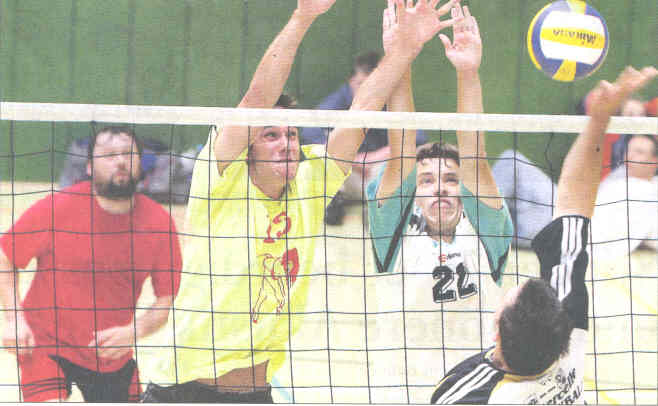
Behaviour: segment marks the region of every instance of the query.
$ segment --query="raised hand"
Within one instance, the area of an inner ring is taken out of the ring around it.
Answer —
[[[392,45],[394,38],[393,25],[396,21],[395,8],[393,0],[388,0],[388,7],[384,10],[383,14],[382,33],[382,43],[385,53],[388,53]]]
[[[297,12],[301,15],[311,17],[315,17],[324,13],[332,7],[336,0],[298,0]]]
[[[620,74],[615,82],[611,83],[602,80],[593,91],[589,97],[590,110],[589,115],[593,117],[606,119],[615,113],[630,96],[631,94],[645,86],[646,84],[658,75],[658,71],[653,67],[646,67],[639,71],[629,66]]]
[[[467,6],[461,7],[457,6],[452,9],[451,16],[457,20],[453,26],[453,41],[451,42],[448,36],[441,34],[439,36],[444,46],[446,55],[457,71],[462,71],[477,70],[481,64],[482,54],[482,43],[477,20],[471,15]]]
[[[394,47],[406,48],[420,51],[425,43],[435,36],[440,30],[453,25],[456,19],[441,21],[440,17],[448,13],[459,0],[451,0],[437,10],[436,7],[440,0],[417,0],[414,7],[414,0],[400,0],[388,0],[388,8],[384,11],[383,32],[383,41],[385,52],[389,51]]]

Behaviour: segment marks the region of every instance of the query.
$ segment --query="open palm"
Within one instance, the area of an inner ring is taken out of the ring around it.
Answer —
[[[317,16],[322,14],[329,10],[332,7],[336,0],[298,0],[298,4],[297,8],[299,12],[303,15],[312,16]]]
[[[446,35],[440,34],[440,38],[445,48],[446,56],[458,71],[469,70],[477,70],[481,64],[482,54],[482,43],[478,25],[476,20],[470,13],[467,6],[463,6],[463,10],[459,7],[454,8],[451,16],[457,20],[453,27],[453,39],[452,43]]]
[[[454,20],[441,21],[440,17],[448,13],[454,4],[460,0],[451,0],[443,6],[437,10],[435,8],[440,0],[418,0],[414,7],[413,0],[408,0],[406,3],[402,0],[389,0],[389,5],[384,13],[383,36],[384,50],[388,51],[396,42],[405,47],[420,48],[428,41],[435,36],[437,32],[453,24]]]

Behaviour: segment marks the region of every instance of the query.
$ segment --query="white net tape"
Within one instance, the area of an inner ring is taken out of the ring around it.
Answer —
[[[443,113],[364,112],[305,110],[217,108],[213,107],[148,106],[30,103],[1,102],[0,107],[0,119],[8,121],[51,121],[190,125],[208,125],[212,124],[256,126],[269,125],[289,125],[301,127],[385,128],[394,129],[453,130],[475,131],[579,133],[586,125],[588,118],[581,116],[557,115],[465,114]],[[608,130],[612,133],[637,134],[658,134],[658,118],[613,117]]]

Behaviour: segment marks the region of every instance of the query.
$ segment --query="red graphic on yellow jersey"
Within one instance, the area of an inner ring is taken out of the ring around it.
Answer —
[[[277,314],[281,313],[284,309],[291,287],[296,280],[299,270],[299,256],[297,248],[293,248],[284,252],[282,256],[277,256],[267,253],[259,256],[262,272],[262,276],[258,295],[254,306],[252,310],[252,322],[257,324],[264,304],[269,301],[273,301],[275,306],[275,310]],[[278,225],[285,221],[284,229],[276,232],[276,238],[284,237],[290,231],[292,223],[290,218],[283,211],[273,219],[267,230],[267,237],[263,241],[267,244],[273,244],[276,242],[271,234],[273,225]]]
[[[263,242],[270,244],[275,243],[275,240],[271,237],[272,226],[273,224],[277,225],[281,223],[282,220],[285,220],[285,228],[281,231],[276,232],[276,238],[280,238],[285,235],[290,231],[292,222],[290,218],[287,215],[285,211],[275,216],[272,222],[268,227],[267,232],[267,237]]]

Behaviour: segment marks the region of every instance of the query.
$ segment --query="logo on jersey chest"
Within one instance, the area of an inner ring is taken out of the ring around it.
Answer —
[[[458,257],[461,258],[461,253],[457,252],[456,253],[442,254],[438,255],[437,257],[438,261],[442,264],[444,264],[449,261],[453,259]]]
[[[286,249],[280,256],[270,253],[259,255],[261,274],[259,289],[256,301],[251,313],[253,323],[258,323],[262,311],[266,311],[269,306],[273,305],[277,315],[284,310],[288,298],[290,289],[295,282],[299,271],[299,254],[297,248]],[[281,212],[272,219],[266,231],[267,236],[263,241],[266,246],[271,245],[274,250],[275,245],[281,238],[285,238],[292,227],[292,219],[288,217],[286,212]]]

